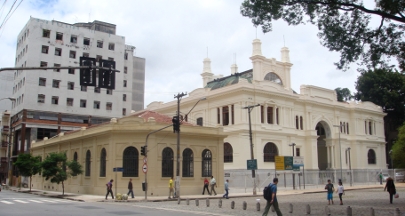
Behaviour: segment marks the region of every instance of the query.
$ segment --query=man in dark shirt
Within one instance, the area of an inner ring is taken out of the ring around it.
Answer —
[[[272,205],[273,205],[275,212],[276,210],[277,216],[282,216],[282,214],[279,208],[279,207],[276,195],[277,191],[278,178],[274,178],[272,183],[269,184],[268,188],[270,188],[271,192],[271,200],[267,200],[266,206],[264,210],[263,216],[267,216],[269,210],[271,206]]]
[[[133,199],[134,197],[133,188],[132,179],[133,178],[131,178],[128,184],[128,190],[129,190],[127,194],[129,197],[129,194],[131,194]]]
[[[112,179],[106,184],[107,188],[107,192],[105,200],[106,199],[107,201],[108,194],[112,193],[111,194],[112,199],[114,199],[114,197],[112,189],[113,184],[111,183],[113,183],[113,179]]]

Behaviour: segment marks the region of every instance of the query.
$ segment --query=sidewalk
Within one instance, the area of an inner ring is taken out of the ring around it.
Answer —
[[[48,191],[35,189],[29,192],[29,188],[24,188],[10,187],[9,190],[17,192],[26,193],[30,193],[36,195],[46,197],[58,198],[71,200],[83,202],[145,202],[145,196],[136,196],[134,199],[130,198],[124,201],[114,200],[109,199],[105,201],[105,196],[101,195],[78,194],[70,193],[65,193],[63,196],[61,192]],[[289,195],[300,194],[323,193],[326,191],[320,188],[315,189],[287,190],[280,190],[277,192],[277,196]],[[188,199],[192,200],[199,199],[221,199],[223,194],[219,194],[215,196],[203,195],[187,195],[181,196],[181,200],[185,200]],[[229,198],[244,197],[254,197],[263,198],[262,191],[258,191],[257,195],[253,195],[253,192],[239,193],[232,193],[232,189],[231,187]],[[345,188],[346,191],[354,190],[371,189],[379,189],[383,190],[384,185],[364,185],[362,186],[354,186]],[[164,196],[147,196],[147,202],[177,201],[177,199],[168,199]],[[396,183],[396,187],[405,187],[405,183]]]

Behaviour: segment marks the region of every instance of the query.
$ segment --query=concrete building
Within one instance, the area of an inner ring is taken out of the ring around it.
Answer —
[[[252,153],[257,160],[258,172],[263,180],[269,176],[269,171],[273,174],[275,167],[275,156],[292,156],[294,150],[294,155],[303,157],[305,169],[309,171],[332,171],[349,169],[348,147],[352,156],[350,161],[352,169],[370,169],[379,170],[386,167],[383,113],[381,108],[370,102],[359,102],[355,101],[343,102],[337,101],[336,91],[310,85],[301,85],[300,93],[295,92],[291,87],[291,71],[294,67],[289,58],[289,49],[285,47],[281,48],[281,59],[267,58],[262,54],[260,39],[255,39],[252,44],[253,48],[251,57],[252,69],[243,72],[239,72],[236,64],[231,65],[230,75],[215,79],[211,67],[211,60],[207,58],[203,60],[202,81],[203,88],[195,89],[181,101],[181,113],[187,113],[196,101],[205,97],[189,115],[183,117],[189,122],[204,126],[214,126],[221,127],[228,136],[225,140],[224,147],[224,169],[228,176],[249,174],[246,164]],[[176,112],[176,101],[166,103],[160,102],[151,102],[146,109],[173,116]],[[246,106],[259,105],[251,110],[251,119],[253,151],[251,153],[249,137],[249,115]],[[349,179],[345,171],[344,181]]]
[[[0,151],[0,183],[4,183],[8,175],[7,173],[8,169],[8,148],[10,127],[9,126],[10,115],[10,111],[6,111],[1,114],[0,128],[0,138],[1,142]]]
[[[116,25],[99,21],[84,23],[69,24],[53,20],[43,20],[31,17],[18,36],[15,63],[15,67],[40,67],[80,66],[79,60],[81,56],[115,61],[116,69],[121,71],[115,75],[116,82],[114,90],[104,89],[93,87],[80,86],[79,77],[80,73],[79,69],[30,70],[14,71],[13,97],[17,100],[13,103],[12,116],[13,145],[12,154],[14,159],[19,153],[28,151],[31,141],[41,140],[45,137],[52,137],[62,132],[78,129],[82,127],[109,121],[112,118],[116,118],[128,115],[133,110],[142,110],[144,105],[145,59],[134,56],[135,47],[125,44],[125,36],[116,35]]]
[[[150,132],[156,131],[171,124],[171,118],[151,111],[146,111],[118,119],[113,118],[110,122],[90,127],[84,127],[80,130],[63,133],[52,139],[44,138],[44,141],[32,142],[31,151],[34,156],[40,156],[43,160],[50,152],[65,152],[69,160],[75,160],[82,164],[84,171],[82,175],[70,177],[65,183],[65,192],[71,192],[75,193],[105,195],[106,191],[106,184],[110,179],[114,179],[113,193],[127,193],[127,186],[130,178],[133,179],[134,190],[135,196],[144,196],[142,189],[142,182],[147,181],[148,185],[148,196],[167,196],[169,192],[168,184],[171,177],[176,177],[176,164],[177,134],[172,132],[171,127],[150,135],[147,142],[147,159],[141,155],[141,147],[145,145],[146,138]],[[224,189],[223,166],[223,143],[226,136],[220,128],[201,127],[189,124],[182,125],[180,151],[181,157],[180,168],[180,195],[201,194],[204,178],[214,176],[218,183],[217,193],[222,193]],[[45,180],[40,174],[33,176],[33,188],[37,188],[54,191],[62,191],[62,186]],[[124,172],[112,172],[115,167],[122,167]],[[142,169],[146,163],[147,178]]]

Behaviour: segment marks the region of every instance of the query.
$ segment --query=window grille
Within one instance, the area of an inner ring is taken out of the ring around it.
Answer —
[[[85,169],[85,176],[90,176],[91,168],[91,154],[90,150],[87,150],[86,154]]]
[[[273,143],[267,143],[264,148],[263,153],[264,158],[264,162],[275,162],[275,156],[278,156],[278,151],[277,146]]]
[[[202,151],[202,177],[211,177],[212,175],[212,154],[210,150],[206,149]]]
[[[101,151],[100,160],[100,177],[106,177],[106,151],[104,147]]]
[[[139,159],[139,154],[138,150],[134,147],[131,146],[126,148],[123,153],[123,169],[124,169],[123,173],[123,177],[138,177],[138,169],[139,165],[138,164]]]
[[[182,175],[184,177],[194,177],[194,167],[193,152],[190,148],[186,148],[183,152],[183,158]]]
[[[173,162],[174,164],[173,152],[171,148],[167,147],[162,151],[162,177],[173,177]]]

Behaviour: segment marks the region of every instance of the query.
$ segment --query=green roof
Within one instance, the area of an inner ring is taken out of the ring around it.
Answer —
[[[240,78],[242,78],[247,79],[249,83],[253,83],[252,82],[253,73],[252,75],[253,70],[251,69],[243,72],[232,74],[232,75],[216,79],[215,79],[212,81],[208,82],[205,88],[211,88],[211,90],[217,89],[228,86],[238,83]]]

